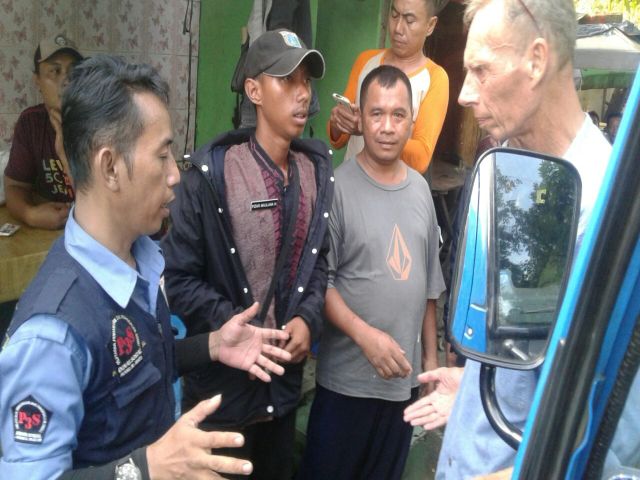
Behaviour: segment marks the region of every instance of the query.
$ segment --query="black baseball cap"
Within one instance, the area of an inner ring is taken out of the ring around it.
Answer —
[[[320,52],[313,49],[307,49],[301,39],[293,32],[283,29],[279,29],[264,33],[252,43],[247,53],[244,68],[244,78],[254,78],[263,73],[271,76],[282,77],[290,74],[306,59],[310,75],[314,79],[322,79],[325,69],[325,62]]]

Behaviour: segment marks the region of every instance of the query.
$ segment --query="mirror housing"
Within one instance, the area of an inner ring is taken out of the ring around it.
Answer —
[[[474,168],[464,227],[461,231],[453,275],[450,308],[449,335],[455,350],[465,356],[489,365],[518,369],[533,369],[543,361],[549,337],[566,284],[575,243],[580,209],[581,183],[577,170],[567,161],[531,152],[501,147],[485,152]]]

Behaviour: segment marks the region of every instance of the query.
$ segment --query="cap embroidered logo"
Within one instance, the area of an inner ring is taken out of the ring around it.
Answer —
[[[301,42],[300,41],[298,37],[295,33],[288,31],[281,31],[279,32],[282,37],[283,37],[285,44],[291,47],[298,48],[302,48]]]
[[[67,46],[68,43],[65,37],[61,35],[57,35],[54,40],[55,44],[61,47],[63,47]]]

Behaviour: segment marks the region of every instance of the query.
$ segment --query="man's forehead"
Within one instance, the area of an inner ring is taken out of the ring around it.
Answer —
[[[465,64],[480,59],[487,61],[497,56],[502,57],[507,54],[516,46],[512,33],[502,20],[501,12],[496,19],[495,13],[481,8],[474,18],[469,28],[464,54],[464,60]]]
[[[145,126],[145,130],[151,126],[162,126],[167,131],[162,133],[166,137],[172,137],[171,124],[171,118],[167,106],[158,96],[151,92],[147,91],[133,93],[133,99],[137,106],[139,114]]]
[[[373,100],[372,104],[376,103],[375,101],[388,103],[389,100],[392,100],[394,104],[394,108],[402,108],[411,109],[408,90],[404,82],[397,80],[393,86],[383,86],[377,81],[371,82],[367,96],[367,105],[370,99]]]
[[[481,37],[492,37],[504,34],[508,32],[510,28],[505,28],[504,15],[504,2],[500,0],[493,0],[477,9],[469,27],[469,32],[468,36]]]
[[[422,13],[427,13],[427,1],[423,0],[415,1],[414,2],[406,0],[393,0],[392,9],[402,15],[414,15]],[[422,10],[418,8],[422,6]]]

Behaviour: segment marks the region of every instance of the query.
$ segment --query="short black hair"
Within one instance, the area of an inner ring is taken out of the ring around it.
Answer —
[[[129,173],[131,172],[131,161],[130,154],[137,140],[144,130],[144,122],[134,98],[134,94],[146,92],[152,93],[168,106],[169,102],[169,88],[167,83],[152,66],[144,64],[129,64],[123,58],[109,55],[98,55],[86,59],[77,64],[71,73],[62,97],[62,119],[64,146],[76,190],[86,189],[91,183],[91,156],[98,149],[106,145],[112,145],[118,154],[123,154]]]
[[[362,83],[360,93],[360,107],[361,111],[364,111],[364,106],[370,85],[375,81],[381,86],[388,89],[395,86],[398,81],[401,81],[405,86],[408,92],[410,110],[413,111],[412,91],[409,79],[405,73],[396,67],[389,65],[380,65],[367,74]]]
[[[446,6],[449,2],[449,0],[423,0],[429,17],[438,16],[440,13]],[[394,2],[391,2],[390,8],[394,8]]]

